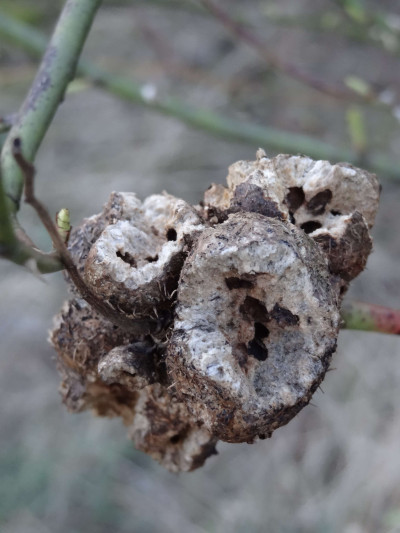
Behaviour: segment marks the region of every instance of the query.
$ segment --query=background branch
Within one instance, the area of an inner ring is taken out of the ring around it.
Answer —
[[[264,61],[272,68],[291,77],[313,89],[318,91],[331,97],[347,101],[357,101],[364,100],[368,102],[375,99],[375,94],[368,94],[363,97],[341,85],[329,83],[301,69],[295,64],[283,62],[277,55],[270,52],[262,41],[258,38],[253,30],[249,31],[244,24],[238,22],[231,17],[229,13],[216,4],[211,0],[200,0],[201,4],[230,32],[255,50]]]
[[[260,146],[281,152],[294,153],[303,153],[318,159],[327,159],[333,161],[346,161],[356,165],[362,164],[370,170],[391,179],[400,179],[399,162],[392,160],[384,153],[369,151],[368,157],[364,157],[362,162],[357,151],[346,147],[337,147],[307,135],[293,133],[223,116],[207,109],[196,108],[187,104],[176,98],[160,98],[154,86],[154,94],[149,96],[144,87],[126,78],[109,73],[88,62],[79,62],[78,72],[92,82],[118,97],[124,100],[147,107],[161,113],[174,117],[189,125],[213,135],[229,140],[240,141],[255,146]],[[43,34],[28,25],[13,19],[8,23],[11,18],[0,10],[0,36],[17,45],[35,56],[44,51],[40,43],[45,41]]]

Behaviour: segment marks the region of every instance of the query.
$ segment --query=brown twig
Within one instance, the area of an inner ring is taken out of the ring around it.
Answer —
[[[58,231],[56,226],[46,208],[36,197],[34,191],[34,185],[35,169],[33,165],[25,159],[22,153],[21,141],[20,138],[13,138],[13,155],[24,177],[25,185],[25,202],[31,205],[35,210],[52,240],[53,245],[75,286],[84,300],[103,316],[116,325],[128,330],[134,335],[143,336],[153,331],[156,327],[156,322],[146,319],[133,319],[126,315],[120,313],[111,307],[102,300],[90,289],[81,276],[65,244]]]
[[[342,86],[334,85],[312,75],[293,64],[281,61],[278,57],[268,51],[266,46],[253,32],[249,32],[244,25],[236,21],[225,11],[218,6],[211,0],[200,0],[201,4],[233,34],[254,49],[272,68],[285,74],[320,92],[337,99],[349,101],[358,101],[362,100],[366,101],[375,100],[375,94],[369,94],[361,96]]]

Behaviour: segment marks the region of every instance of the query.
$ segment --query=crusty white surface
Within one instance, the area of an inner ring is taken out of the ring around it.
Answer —
[[[120,193],[123,197],[123,219],[107,226],[90,250],[85,267],[85,276],[88,283],[96,288],[99,294],[108,299],[112,297],[117,300],[119,291],[124,305],[132,299],[132,310],[148,299],[148,305],[156,306],[158,299],[165,299],[165,277],[172,276],[178,277],[180,272],[174,272],[174,259],[185,249],[187,237],[204,228],[202,222],[194,209],[185,202],[165,193],[161,195],[152,195],[142,203],[131,193]],[[176,231],[176,240],[168,240],[167,232],[170,228]]]
[[[325,258],[315,243],[293,226],[252,213],[231,214],[227,222],[204,231],[182,271],[172,345],[175,341],[183,347],[180,363],[176,363],[173,352],[168,360],[173,368],[181,363],[189,376],[186,387],[190,394],[190,377],[196,374],[196,380],[204,380],[204,390],[190,400],[193,410],[215,431],[214,413],[207,406],[213,396],[211,389],[220,388],[240,405],[243,414],[249,413],[260,417],[260,427],[263,417],[272,409],[293,407],[309,391],[311,386],[326,371],[326,351],[335,345],[339,322],[338,295],[332,286]],[[248,297],[254,298],[271,314],[276,304],[298,317],[298,324],[282,326],[269,319],[255,319],[240,310]],[[264,362],[250,355],[245,366],[241,365],[238,352],[254,338],[256,322],[261,322],[270,332],[265,344],[269,355]],[[225,280],[232,277],[251,282],[251,286],[229,290]],[[186,388],[180,381],[176,388]]]

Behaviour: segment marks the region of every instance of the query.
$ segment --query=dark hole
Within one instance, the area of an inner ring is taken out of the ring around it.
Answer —
[[[15,149],[20,149],[21,147],[21,139],[19,137],[15,137],[13,141],[13,145]]]
[[[127,252],[124,254],[123,254],[119,251],[116,252],[117,257],[121,258],[123,261],[133,267],[136,267],[136,260]]]
[[[267,310],[264,304],[260,301],[250,296],[246,296],[244,303],[240,307],[240,311],[245,317],[255,321],[256,322],[267,322],[270,318]]]
[[[292,211],[296,211],[303,203],[305,199],[304,190],[300,187],[290,187],[288,193],[285,198],[285,201],[288,206],[291,210]]]
[[[156,256],[152,257],[150,256],[145,258],[146,261],[149,262],[154,262],[158,261],[159,258],[157,254]]]
[[[254,326],[255,328],[255,337],[260,338],[265,338],[269,336],[269,330],[261,323],[257,322],[256,321]]]
[[[317,221],[309,221],[304,223],[299,227],[304,230],[306,234],[309,234],[318,229],[322,227],[321,223]]]
[[[263,340],[269,336],[269,331],[263,324],[259,322],[255,322],[254,327],[254,338],[249,342],[248,347],[248,353],[256,358],[257,360],[264,361],[268,358],[268,350],[264,344]]]
[[[175,229],[173,228],[169,228],[166,234],[168,242],[169,241],[176,241],[177,239],[177,233]]]
[[[295,218],[292,212],[290,210],[289,212],[289,219],[292,224],[295,224],[296,222]]]
[[[181,440],[181,436],[179,434],[175,434],[177,435],[173,435],[170,439],[170,441],[172,444],[176,444]]]
[[[328,189],[325,190],[318,193],[309,201],[307,205],[307,209],[314,215],[319,215],[323,213],[327,204],[332,198],[332,192]]]
[[[225,278],[225,281],[227,286],[229,290],[238,289],[242,288],[249,289],[253,287],[253,283],[250,281],[233,277],[228,277],[230,278]]]
[[[262,341],[256,338],[255,338],[249,342],[248,347],[248,353],[253,356],[258,360],[260,361],[264,361],[267,359],[268,355],[268,351]]]
[[[282,307],[276,303],[273,308],[271,312],[271,318],[277,322],[281,326],[293,326],[299,324],[299,319],[298,315],[294,315],[290,310]]]
[[[341,214],[341,212],[336,210],[331,210],[330,213],[334,216],[340,216]]]

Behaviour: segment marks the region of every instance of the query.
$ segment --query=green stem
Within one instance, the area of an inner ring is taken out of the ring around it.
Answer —
[[[101,0],[67,0],[32,86],[20,110],[16,123],[12,128],[2,150],[0,163],[4,182],[4,190],[11,201],[10,212],[17,212],[23,187],[23,176],[12,154],[12,147],[13,139],[20,138],[26,160],[32,162],[56,111],[59,104],[63,99],[66,88],[75,75],[78,58]],[[23,41],[27,36],[22,24],[0,12],[0,33],[13,34],[17,40]],[[31,46],[35,53],[45,49],[44,39],[39,34],[29,34]]]
[[[341,315],[344,322],[344,328],[353,330],[372,331],[390,334],[400,335],[400,310],[393,309],[368,303],[352,301],[344,304],[341,311]]]
[[[17,240],[14,231],[7,203],[7,198],[4,189],[2,176],[0,171],[0,256],[8,256],[12,251],[15,246]]]
[[[79,73],[111,93],[127,101],[145,106],[151,109],[176,118],[196,128],[227,140],[240,141],[255,146],[266,147],[280,152],[297,153],[303,153],[318,159],[328,159],[334,161],[346,161],[357,165],[361,164],[359,156],[355,151],[345,147],[337,147],[306,135],[292,133],[222,116],[217,113],[207,110],[190,106],[177,99],[171,98],[150,97],[146,93],[145,88],[126,78],[106,72],[90,63],[81,61],[78,68]],[[0,36],[16,44],[31,54],[36,55],[42,50],[40,43],[43,39],[42,33],[21,22],[12,19],[13,24],[8,24],[9,17],[0,11]],[[374,172],[389,178],[400,179],[399,162],[391,160],[384,153],[369,152],[367,160],[363,160],[362,164]]]
[[[10,260],[15,263],[24,266],[29,265],[29,260],[32,260],[32,268],[43,273],[48,273],[57,271],[63,268],[59,258],[54,254],[46,254],[22,242],[16,236],[15,229],[10,217],[9,207],[3,187],[3,181],[0,174],[0,257]]]
[[[46,48],[46,39],[41,35],[30,32],[15,20],[0,12],[0,33],[12,34],[16,40],[23,40],[28,36],[35,55],[41,54],[46,51],[36,77],[4,143],[1,154],[0,167],[0,256],[19,264],[28,266],[43,273],[53,272],[64,268],[57,253],[46,254],[35,248],[19,227],[16,218],[23,187],[24,178],[12,152],[13,142],[18,138],[23,147],[25,159],[32,162],[69,83],[74,76],[78,59],[92,22],[101,0],[67,0],[47,49]]]

